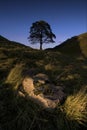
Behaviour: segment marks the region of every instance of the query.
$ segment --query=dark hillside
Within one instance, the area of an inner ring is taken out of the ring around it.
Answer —
[[[1,42],[10,41],[4,37],[0,35],[0,42]]]
[[[82,55],[87,56],[87,33],[85,33],[78,36],[75,36],[69,39],[68,39],[58,46],[55,47],[51,50],[59,51],[63,53],[75,55],[78,54],[84,54]]]
[[[16,63],[21,61],[22,58],[22,61],[24,57],[22,56],[25,55],[27,56],[27,52],[34,50],[33,49],[20,43],[13,41],[11,41],[4,37],[0,35],[0,79],[4,79],[2,78],[5,77],[8,73],[12,66],[13,67]]]
[[[32,48],[25,46],[25,45],[18,42],[8,40],[8,39],[0,35],[0,48],[3,48],[1,47],[5,48],[6,46],[7,49],[14,48],[25,48],[32,49]]]

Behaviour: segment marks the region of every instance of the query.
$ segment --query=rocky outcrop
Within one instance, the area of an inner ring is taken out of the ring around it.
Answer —
[[[61,102],[62,102],[66,95],[65,94],[63,91],[64,88],[60,86],[56,86],[50,82],[50,81],[47,75],[42,73],[40,73],[38,74],[33,76],[33,78],[29,77],[25,77],[22,82],[22,87],[24,91],[29,97],[30,98],[35,102],[41,105],[45,108],[54,108]]]

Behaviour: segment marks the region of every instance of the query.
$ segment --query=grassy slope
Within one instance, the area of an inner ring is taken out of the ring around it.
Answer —
[[[85,56],[87,57],[87,33],[85,33],[78,36],[75,36],[70,39],[67,40],[60,45],[55,47],[54,50],[57,50],[63,53],[69,54],[73,54],[71,55],[76,54],[74,55],[78,54],[82,54],[81,53]]]
[[[59,122],[56,118],[60,119],[61,115],[61,113],[59,116],[59,112],[52,114],[54,113],[45,112],[45,114],[44,115],[44,111],[35,104],[32,105],[32,102],[27,99],[19,97],[20,96],[15,97],[15,92],[9,87],[5,85],[2,85],[6,79],[11,69],[15,67],[16,64],[23,64],[25,68],[30,70],[35,68],[36,72],[36,73],[41,72],[45,73],[50,77],[51,81],[55,83],[56,85],[60,85],[61,84],[65,86],[65,92],[69,95],[73,94],[74,91],[77,91],[82,87],[87,85],[87,59],[82,54],[80,50],[78,55],[77,56],[74,52],[73,56],[65,54],[61,51],[42,51],[34,50],[25,46],[23,46],[20,44],[16,44],[7,40],[4,40],[4,42],[0,41],[0,83],[1,87],[0,94],[0,98],[2,101],[0,100],[0,104],[1,106],[0,111],[1,115],[0,118],[2,118],[2,120],[0,124],[2,124],[3,130],[7,129],[8,130],[13,129],[13,130],[22,128],[21,129],[25,130],[29,129],[27,127],[31,129],[36,129],[36,126],[38,130],[45,130],[43,129],[50,130],[60,130],[64,129],[67,130],[74,129],[78,127],[73,128],[73,125],[72,126],[72,128],[68,128],[67,124],[65,127],[65,119],[62,119],[62,121],[60,121],[60,127],[58,126]],[[71,125],[72,124],[74,123],[76,125],[78,125],[71,121]],[[79,38],[83,37],[82,34]],[[9,122],[12,120],[11,124]],[[4,102],[5,108],[3,105]],[[63,50],[67,51],[65,49],[65,48]],[[62,116],[64,116],[63,114],[62,112]],[[45,129],[44,125],[46,125]],[[70,43],[73,44],[73,42]],[[75,47],[78,48],[78,46]],[[15,127],[17,126],[18,128]],[[68,53],[69,54],[69,50]]]
[[[1,36],[0,37],[0,74],[1,72],[0,79],[1,79],[5,78],[10,70],[16,63],[20,62],[20,61],[22,58],[22,54],[28,51],[32,51],[33,49],[24,45],[13,41],[9,41],[9,40]]]

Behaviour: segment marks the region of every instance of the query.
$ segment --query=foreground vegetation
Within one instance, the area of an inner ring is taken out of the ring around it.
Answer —
[[[34,130],[38,129],[39,130],[74,130],[87,129],[87,82],[86,78],[87,72],[87,60],[85,56],[81,53],[71,55],[67,54],[65,54],[61,53],[63,52],[51,50],[53,51],[47,50],[41,51],[32,49],[18,44],[13,43],[9,43],[5,41],[2,43],[0,43],[0,129],[3,130]],[[36,74],[40,72],[48,75],[52,83],[56,85],[66,86],[65,87],[65,92],[67,96],[66,100],[63,104],[59,104],[56,108],[52,110],[48,110],[44,109],[38,104],[36,104],[29,98],[21,96],[18,92],[19,91],[18,89],[22,81],[23,77],[22,72],[27,70],[32,70]]]

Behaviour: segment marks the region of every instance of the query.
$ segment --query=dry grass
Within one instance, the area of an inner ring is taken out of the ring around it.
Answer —
[[[10,72],[5,82],[5,83],[10,84],[13,86],[14,86],[15,89],[17,89],[19,85],[20,84],[21,84],[23,78],[22,74],[23,68],[23,64],[19,64],[15,65],[15,66]]]
[[[85,124],[83,123],[87,122],[87,92],[86,94],[87,87],[83,88],[85,89],[82,89],[77,93],[73,95],[67,97],[67,98],[63,107],[63,111],[66,113],[66,117],[70,120],[72,120],[76,121],[80,124]]]

